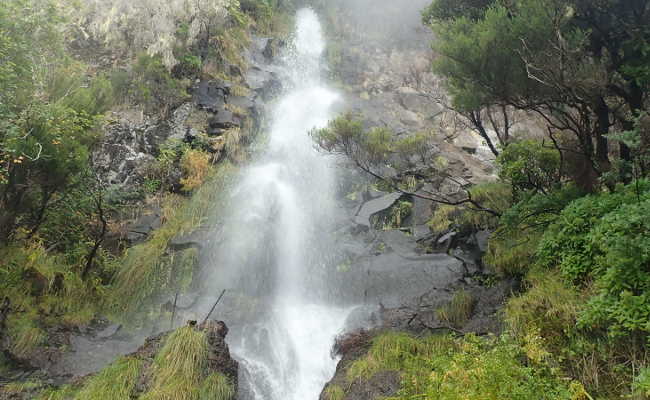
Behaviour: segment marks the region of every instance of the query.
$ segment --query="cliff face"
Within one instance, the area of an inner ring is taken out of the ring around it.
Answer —
[[[206,73],[191,83],[183,101],[163,112],[149,110],[142,104],[125,104],[117,106],[107,113],[100,130],[99,142],[92,154],[92,165],[99,181],[105,184],[104,200],[109,224],[103,246],[117,258],[123,257],[124,251],[137,245],[144,245],[170,221],[164,209],[165,198],[171,196],[192,203],[192,191],[184,190],[183,181],[189,174],[179,159],[183,154],[174,154],[161,175],[159,170],[161,162],[170,144],[187,149],[201,149],[214,167],[242,162],[247,158],[250,146],[263,124],[263,116],[266,105],[281,89],[274,64],[276,51],[281,40],[250,35],[249,47],[240,55],[245,61],[246,69],[232,67],[228,73],[218,78]],[[38,381],[37,387],[47,384],[62,384],[90,373],[95,373],[120,356],[135,350],[145,337],[167,329],[171,304],[160,307],[168,298],[159,296],[146,302],[167,320],[162,326],[148,322],[134,331],[122,326],[126,317],[123,313],[113,314],[112,310],[99,310],[91,320],[80,324],[43,323],[43,318],[37,317],[32,322],[43,329],[43,340],[18,355],[13,349],[20,338],[11,335],[16,323],[13,317],[25,311],[17,307],[20,299],[8,297],[6,306],[0,304],[0,363],[3,368],[6,357],[8,369],[0,368],[0,384],[11,383],[16,388],[28,381]],[[173,230],[168,243],[164,243],[159,260],[147,260],[153,263],[185,258],[191,282],[200,255],[197,243],[205,239],[194,233],[193,240]],[[93,50],[86,48],[86,56],[90,57]],[[233,377],[236,384],[236,367]]]

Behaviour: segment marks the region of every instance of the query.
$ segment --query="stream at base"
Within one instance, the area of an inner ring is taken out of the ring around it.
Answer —
[[[303,9],[297,13],[294,41],[286,50],[281,74],[284,91],[273,108],[267,146],[243,173],[232,193],[224,227],[225,239],[212,249],[210,291],[218,294],[219,288],[226,287],[230,296],[237,296],[235,308],[239,314],[233,321],[225,320],[232,328],[229,340],[231,350],[240,364],[240,400],[317,400],[325,384],[334,374],[337,361],[330,353],[336,337],[341,333],[350,310],[331,305],[327,275],[333,252],[332,241],[329,237],[334,214],[337,210],[334,198],[336,179],[334,166],[330,158],[316,151],[308,133],[312,128],[324,126],[333,116],[333,108],[340,96],[321,80],[321,62],[325,44],[319,20],[311,9]]]

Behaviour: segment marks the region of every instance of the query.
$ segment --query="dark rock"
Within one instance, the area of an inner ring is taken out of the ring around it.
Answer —
[[[476,244],[481,252],[486,252],[488,249],[488,244],[491,233],[491,232],[486,230],[482,230],[480,231],[475,233],[475,236]]]
[[[226,103],[225,99],[230,89],[230,84],[223,81],[215,80],[205,81],[201,81],[193,88],[192,93],[194,101],[200,108],[212,112],[216,112],[223,108]]]
[[[227,99],[227,103],[236,107],[240,108],[244,110],[249,110],[254,108],[255,104],[254,100],[250,97],[244,96],[229,96]]]
[[[264,100],[269,99],[277,95],[282,89],[281,83],[276,73],[271,71],[262,69],[258,67],[253,66],[249,70],[246,76],[246,82],[250,89],[261,95]]]
[[[209,132],[210,134],[212,130],[217,132],[241,126],[241,118],[237,116],[230,111],[224,108],[220,108],[217,112],[215,116],[209,119],[208,123],[210,128]]]
[[[149,235],[162,226],[162,210],[159,208],[154,208],[146,214],[141,216],[133,223],[126,228],[126,238],[129,243],[134,244],[141,242],[147,239]]]
[[[389,208],[395,204],[403,195],[403,193],[395,192],[373,200],[369,201],[362,206],[355,218],[354,223],[368,227],[371,227],[370,217]]]

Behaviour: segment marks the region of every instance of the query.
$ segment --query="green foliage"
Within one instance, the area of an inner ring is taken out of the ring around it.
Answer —
[[[644,201],[619,206],[616,210],[602,217],[587,236],[589,241],[586,247],[587,252],[592,250],[595,257],[593,268],[594,277],[597,294],[589,303],[586,311],[579,321],[582,326],[605,327],[611,335],[620,336],[630,332],[650,335],[650,272],[647,267],[650,263],[650,195]]]
[[[424,23],[429,25],[438,21],[448,21],[456,18],[465,17],[474,20],[478,19],[483,16],[488,7],[496,2],[493,0],[434,0],[422,13]]]
[[[443,232],[453,227],[458,230],[464,232],[475,230],[495,228],[498,223],[498,218],[488,213],[483,212],[479,212],[472,206],[467,204],[458,206],[446,205],[442,204],[437,207],[431,219],[428,223],[431,229],[437,232]],[[472,199],[486,208],[500,212],[507,210],[511,203],[510,198],[511,186],[500,182],[493,182],[473,186],[469,189]]]
[[[73,326],[90,322],[102,305],[106,288],[100,280],[94,279],[84,282],[70,265],[66,263],[65,256],[50,254],[38,241],[23,246],[17,245],[0,248],[0,291],[11,300],[12,313],[8,315],[7,330],[9,340],[8,347],[10,352],[20,358],[28,356],[47,339],[45,328],[55,324],[65,324]]]
[[[493,268],[499,275],[509,277],[523,277],[536,261],[535,255],[544,230],[551,224],[558,219],[561,212],[569,204],[585,194],[573,185],[569,184],[561,188],[547,193],[531,191],[520,193],[518,202],[503,212],[499,220],[497,228],[489,240],[488,250],[484,256],[485,263]]]
[[[556,274],[551,274],[538,270],[532,270],[526,277],[526,283],[528,290],[521,295],[514,297],[508,301],[505,312],[508,325],[511,333],[520,338],[524,338],[531,332],[535,332],[542,337],[551,350],[558,351],[568,345],[569,338],[572,334],[580,311],[583,306],[584,302],[579,293],[572,289]]]
[[[211,211],[224,201],[223,194],[230,183],[234,170],[231,164],[224,163],[206,179],[206,183],[195,191],[190,199],[185,199],[175,195],[168,195],[163,203],[164,225],[154,232],[148,241],[128,249],[121,261],[122,267],[116,275],[111,293],[113,312],[117,319],[142,322],[142,318],[155,317],[155,315],[149,315],[155,303],[165,296],[190,287],[195,264],[195,256],[191,252],[174,255],[167,251],[170,240],[177,235],[191,232],[207,222]]]
[[[623,205],[650,198],[650,187],[648,182],[644,181],[639,184],[640,195],[637,195],[637,184],[627,186],[619,189],[615,192],[592,195],[576,200],[563,210],[557,222],[551,225],[545,234],[537,254],[540,265],[550,268],[558,266],[564,277],[570,281],[576,283],[589,277],[594,272],[596,259],[596,251],[595,244],[588,233],[599,224],[604,216]]]
[[[381,371],[398,371],[402,377],[402,388],[392,400],[417,398],[438,399],[527,399],[588,399],[577,395],[580,391],[585,392],[581,385],[575,383],[570,386],[551,368],[547,366],[543,360],[538,362],[528,357],[526,349],[507,336],[500,338],[480,338],[470,335],[456,339],[446,336],[433,335],[419,339],[404,333],[394,333],[390,332],[375,337],[371,348],[365,357],[352,363],[348,368],[347,375],[348,380],[367,379]]]
[[[455,343],[451,338],[444,336],[428,336],[422,339],[418,339],[409,334],[401,332],[386,332],[374,338],[370,350],[366,356],[353,362],[348,368],[346,374],[348,381],[353,381],[359,379],[368,379],[380,371],[393,371],[422,374],[426,372],[427,359],[440,352],[446,352],[455,347]]]
[[[527,290],[520,295],[509,300],[505,310],[505,319],[510,333],[527,348],[534,343],[533,352],[546,356],[551,364],[560,366],[567,374],[583,384],[594,397],[599,399],[622,398],[630,394],[631,383],[638,370],[648,363],[645,341],[630,337],[608,338],[580,328],[577,324],[582,315],[588,307],[588,303],[594,289],[589,288],[578,290],[565,282],[557,272],[540,269],[532,269],[526,277],[525,283]]]
[[[99,400],[109,398],[117,400],[129,400],[133,398],[132,396],[143,366],[143,362],[139,359],[128,357],[119,359],[85,382],[83,388],[74,396],[74,400]]]
[[[562,178],[560,168],[560,153],[555,149],[547,147],[541,142],[533,140],[525,140],[509,144],[500,154],[496,160],[500,168],[499,174],[502,180],[511,184],[515,192],[524,191],[530,191],[547,193],[557,186]]]
[[[634,394],[641,397],[650,397],[650,368],[642,368],[639,373],[634,379],[633,388]]]
[[[165,114],[184,100],[188,98],[185,85],[179,80],[175,79],[164,64],[160,56],[153,57],[147,54],[139,55],[127,82],[122,71],[113,76],[113,80],[119,82],[119,86],[122,91],[120,94],[122,98],[127,98],[131,103],[144,106],[147,112]]]

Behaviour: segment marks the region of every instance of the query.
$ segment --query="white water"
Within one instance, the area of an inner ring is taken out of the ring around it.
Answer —
[[[328,306],[324,295],[327,291],[323,270],[329,250],[327,236],[336,205],[333,199],[335,176],[328,159],[316,151],[308,134],[310,129],[323,126],[333,117],[331,109],[339,97],[321,81],[321,55],[325,46],[320,24],[314,11],[306,9],[298,12],[293,50],[287,57],[287,69],[284,79],[285,93],[279,100],[273,112],[268,147],[246,171],[233,195],[231,215],[225,229],[227,239],[215,251],[215,287],[226,285],[243,298],[242,304],[254,303],[252,315],[233,317],[235,329],[229,336],[232,351],[245,372],[243,398],[271,400],[316,400],[326,382],[333,376],[337,361],[330,355],[335,336],[342,331],[348,310]]]

